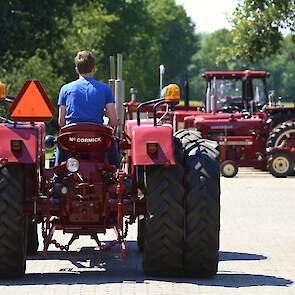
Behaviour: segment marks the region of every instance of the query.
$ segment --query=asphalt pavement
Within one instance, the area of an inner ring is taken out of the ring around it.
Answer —
[[[129,294],[152,295],[171,294],[176,295],[221,294],[253,294],[257,295],[266,294],[295,294],[295,177],[289,177],[285,179],[277,179],[265,172],[252,169],[241,169],[237,177],[230,179],[222,178],[221,185],[222,189],[221,202],[221,241],[219,270],[217,275],[210,279],[168,278],[161,278],[145,277],[142,272],[141,257],[136,244],[136,226],[130,227],[128,235],[128,257],[127,261],[122,261],[118,247],[113,252],[101,253],[96,247],[94,241],[86,237],[74,242],[69,252],[62,252],[51,246],[48,257],[29,257],[27,261],[27,273],[24,279],[20,280],[0,281],[0,295],[19,294],[72,294],[97,294],[104,295]],[[69,236],[56,233],[55,237],[63,243],[67,242]],[[113,232],[108,232],[106,236],[101,236],[102,240],[113,240]]]

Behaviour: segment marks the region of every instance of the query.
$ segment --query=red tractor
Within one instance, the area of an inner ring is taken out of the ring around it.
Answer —
[[[244,72],[206,72],[204,76],[207,82],[206,101],[205,105],[206,111],[210,116],[205,114],[191,118],[186,118],[185,123],[185,128],[196,128],[201,131],[202,135],[207,138],[218,140],[220,145],[221,159],[221,172],[224,177],[232,177],[236,175],[239,166],[250,167],[265,169],[267,167],[272,174],[277,177],[285,177],[291,174],[294,169],[294,158],[295,118],[295,107],[284,107],[277,103],[269,101],[268,92],[266,86],[266,79],[270,74],[266,72],[258,72],[246,71]],[[287,155],[283,160],[283,155]],[[280,154],[280,158],[276,157]]]
[[[172,123],[176,131],[180,129],[196,129],[201,133],[202,137],[218,141],[220,145],[221,174],[226,177],[232,177],[236,175],[240,166],[267,169],[276,177],[285,177],[291,174],[294,168],[295,107],[283,107],[280,103],[270,102],[266,85],[266,78],[270,75],[266,72],[260,71],[234,71],[226,72],[207,72],[203,75],[207,82],[204,107],[192,107],[187,103],[183,106],[178,106],[170,113],[163,110],[157,116],[166,116],[166,120]],[[132,101],[129,104],[129,112],[133,109],[136,102]],[[150,112],[150,109],[145,109],[144,112]]]
[[[120,245],[122,258],[127,256],[126,242],[128,226],[138,221],[138,244],[143,253],[143,269],[145,274],[155,276],[177,276],[182,275],[207,277],[216,274],[218,263],[220,217],[220,196],[219,155],[216,142],[202,139],[197,131],[182,130],[174,134],[174,126],[157,119],[157,109],[164,105],[169,109],[179,102],[179,89],[174,85],[168,86],[165,97],[138,105],[136,120],[126,120],[122,135],[119,139],[122,157],[120,169],[107,163],[104,155],[115,139],[111,127],[86,123],[67,125],[60,130],[57,143],[71,155],[68,160],[55,167],[45,168],[45,145],[52,146],[53,138],[49,136],[45,141],[45,130],[43,121],[50,120],[55,112],[39,81],[28,81],[14,100],[6,98],[3,84],[0,88],[1,104],[11,103],[9,120],[1,116],[0,179],[0,276],[10,278],[24,276],[26,267],[26,256],[37,254],[38,244],[37,224],[41,224],[41,232],[43,240],[43,255],[50,255],[47,248],[52,244],[61,250],[67,251],[72,243],[82,235],[87,235],[94,239],[101,251],[108,251],[115,245]],[[143,121],[139,116],[141,108],[148,104],[153,104],[154,118]],[[99,235],[105,234],[108,229],[114,229],[117,237],[114,241],[106,244],[100,242]],[[53,235],[57,230],[73,235],[68,243],[62,246]],[[64,175],[61,184],[54,181],[55,172]]]

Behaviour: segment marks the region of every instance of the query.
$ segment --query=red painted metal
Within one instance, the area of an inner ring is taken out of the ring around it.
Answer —
[[[223,77],[227,78],[240,77],[254,77],[261,78],[268,77],[270,74],[268,72],[262,71],[249,71],[245,70],[247,71],[209,71],[204,73],[203,76],[204,77],[208,79],[210,79],[215,76],[216,77]]]
[[[129,131],[131,142],[131,153],[133,165],[174,165],[175,163],[174,153],[173,136],[173,129],[171,125],[167,124],[156,126],[150,125],[146,124],[148,125],[133,126],[130,135],[130,129]],[[148,153],[146,147],[147,143],[158,143],[158,152],[155,156]]]
[[[112,128],[105,126],[93,124],[72,124],[62,128],[58,137],[58,141],[62,148],[72,153],[86,152],[93,152],[98,151],[104,152],[109,149],[113,141],[113,137],[112,135],[113,131]]]
[[[18,125],[10,124],[0,124],[0,131],[1,137],[6,140],[1,141],[0,149],[0,153],[1,157],[7,159],[7,163],[18,163],[29,164],[36,163],[40,161],[39,156],[44,148],[44,142],[40,139],[40,135],[44,133],[44,124],[40,123],[41,124],[29,125],[24,125],[16,124]],[[19,151],[11,151],[11,140],[18,140],[22,141],[22,149]]]

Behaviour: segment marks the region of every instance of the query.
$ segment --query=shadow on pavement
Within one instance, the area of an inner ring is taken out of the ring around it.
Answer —
[[[266,260],[267,258],[266,256],[254,254],[247,253],[231,252],[220,252],[219,257],[219,261],[239,261],[258,260]]]
[[[115,248],[113,252],[103,253],[91,247],[85,247],[78,251],[60,252],[62,251],[50,251],[49,257],[29,257],[28,261],[44,260],[47,265],[50,260],[66,260],[72,263],[71,268],[57,269],[53,273],[50,265],[50,272],[46,272],[44,265],[40,267],[44,273],[27,273],[24,279],[18,280],[10,280],[0,281],[0,286],[41,285],[63,285],[82,284],[95,285],[111,283],[150,283],[154,281],[158,284],[170,282],[191,284],[195,285],[234,288],[257,286],[274,286],[287,287],[294,283],[291,280],[274,276],[256,274],[222,273],[218,273],[215,277],[208,279],[172,278],[163,278],[148,277],[144,276],[141,265],[141,256],[137,248],[135,241],[128,241],[129,256],[126,261],[121,261],[119,249]],[[224,252],[220,252],[220,261],[239,260],[260,260],[267,259],[266,256],[246,253]]]

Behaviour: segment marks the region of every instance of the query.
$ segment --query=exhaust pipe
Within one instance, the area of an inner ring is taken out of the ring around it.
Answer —
[[[159,97],[161,97],[161,94],[163,87],[164,80],[165,68],[163,64],[162,63],[159,67],[160,80],[159,83],[160,81],[159,85],[160,83],[159,89],[160,87],[160,93]]]
[[[110,56],[110,78],[108,82],[110,87],[112,88],[112,92],[114,96],[115,94],[115,78],[116,80],[115,74],[116,76],[115,69],[115,58],[114,56]]]
[[[216,113],[217,106],[216,104],[217,90],[216,86],[217,87],[216,83],[217,83],[216,77],[214,77],[213,80],[213,90],[211,94],[211,104],[210,102],[211,111],[212,113]]]
[[[184,101],[185,109],[188,110],[190,105],[189,106],[190,94],[189,80],[187,75],[185,82],[184,80]]]
[[[118,119],[119,123],[118,130],[118,136],[121,137],[123,133],[124,125],[125,111],[124,107],[125,97],[125,82],[123,79],[123,59],[122,54],[117,54],[117,78],[115,81],[115,102]]]

